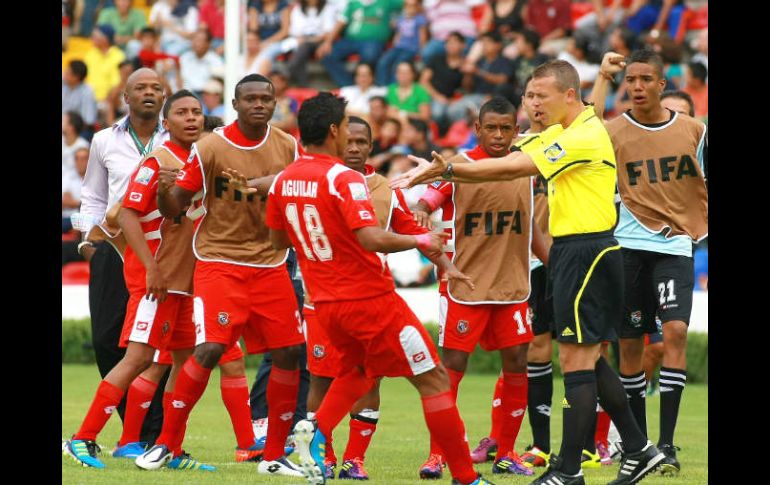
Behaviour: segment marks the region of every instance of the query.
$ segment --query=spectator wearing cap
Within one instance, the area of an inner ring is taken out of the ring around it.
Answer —
[[[199,94],[212,76],[215,69],[221,69],[224,65],[222,58],[211,50],[211,34],[206,30],[199,30],[192,36],[192,49],[180,56],[180,70],[184,88]]]
[[[482,57],[474,64],[466,61],[462,69],[464,75],[463,84],[466,92],[470,93],[463,96],[459,101],[451,105],[448,113],[451,120],[459,120],[466,117],[469,109],[476,110],[483,102],[487,98],[493,95],[501,95],[518,105],[518,100],[514,101],[513,88],[510,84],[514,70],[512,61],[502,56],[502,38],[498,32],[493,31],[481,34],[482,48]]]
[[[556,56],[564,49],[572,29],[571,10],[571,0],[529,0],[526,24],[538,32],[541,40],[540,51],[551,56]]]
[[[701,63],[693,62],[688,65],[688,71],[684,88],[681,90],[689,94],[693,101],[695,110],[695,117],[699,118],[705,121],[708,116],[708,85],[706,84],[707,70],[705,66]]]
[[[297,112],[299,108],[299,104],[297,100],[286,94],[289,78],[289,74],[286,68],[277,66],[269,73],[269,78],[273,84],[276,102],[275,110],[269,123],[273,126],[277,127],[284,131],[293,135],[298,134],[297,127]]]
[[[345,86],[340,89],[339,95],[347,100],[346,113],[350,115],[365,116],[369,115],[370,109],[370,100],[375,96],[384,96],[387,92],[387,88],[383,86],[376,86],[374,83],[374,71],[371,65],[364,63],[359,63],[355,69],[354,84],[350,86]]]
[[[354,54],[359,54],[361,62],[375,65],[392,33],[391,18],[401,7],[401,2],[397,0],[350,0],[347,4],[345,10],[338,16],[337,23],[318,48],[317,53],[328,73],[339,87],[353,84],[353,77],[347,70],[345,66],[346,59]],[[337,39],[344,32],[344,36]]]
[[[62,77],[62,113],[73,111],[79,114],[86,125],[94,125],[97,115],[97,104],[93,90],[89,85],[84,82],[88,73],[88,69],[85,63],[79,60],[73,60],[69,64]]]
[[[295,83],[301,86],[306,86],[308,82],[306,66],[326,36],[331,33],[335,26],[337,11],[333,1],[321,0],[299,0],[298,4],[290,11],[289,36],[281,45],[285,52],[292,52],[287,64],[291,76],[290,79]]]
[[[540,35],[535,31],[526,27],[517,38],[516,44],[519,55],[513,62],[513,74],[518,95],[520,97],[523,93],[526,81],[532,74],[536,67],[549,60],[549,56],[538,51],[540,44]]]
[[[139,43],[138,39],[141,29],[147,26],[147,20],[144,13],[140,10],[132,8],[132,0],[115,0],[115,6],[104,8],[100,13],[97,19],[97,24],[103,24],[111,25],[115,31],[114,41],[116,45],[125,51],[126,57],[130,58],[135,57],[139,49]]]
[[[192,36],[198,28],[199,20],[199,13],[195,0],[158,0],[153,5],[149,15],[149,23],[160,35],[160,47],[163,52],[177,56],[190,49]]]
[[[273,61],[283,52],[283,41],[287,38],[289,33],[290,5],[288,0],[248,0],[248,29],[257,32],[259,39],[259,52],[256,63],[256,73],[265,75],[271,71]]]
[[[212,78],[203,86],[201,96],[204,116],[215,116],[224,118],[223,90],[223,86],[222,82],[215,78]]]
[[[420,82],[429,94],[432,100],[431,109],[432,118],[438,124],[441,134],[446,131],[453,120],[449,116],[449,107],[456,102],[455,98],[461,89],[464,75],[461,69],[464,62],[463,52],[465,48],[465,38],[458,32],[452,32],[446,40],[446,49],[444,54],[434,56],[426,65],[421,73]]]
[[[67,174],[75,171],[74,155],[76,150],[80,148],[84,148],[88,149],[89,143],[79,134],[83,131],[84,123],[82,118],[76,111],[70,111],[62,114],[62,177],[64,178]]]
[[[99,24],[94,28],[91,38],[93,46],[84,56],[84,61],[87,67],[87,73],[86,82],[92,87],[97,102],[104,101],[111,88],[119,84],[120,80],[118,66],[126,57],[122,50],[114,45],[115,30],[111,25]]]
[[[405,61],[398,64],[396,68],[396,82],[388,86],[387,91],[386,98],[389,104],[388,112],[389,116],[399,118],[402,122],[406,122],[408,117],[414,117],[429,122],[431,118],[431,98],[427,91],[422,85],[417,82],[417,71],[413,64]]]
[[[218,55],[223,55],[224,49],[224,43],[225,27],[224,14],[225,0],[202,0],[199,4],[199,29],[204,29],[211,33],[211,37],[212,47]]]
[[[439,55],[445,52],[445,43],[450,34],[455,31],[461,33],[468,42],[477,37],[477,27],[472,17],[470,5],[464,0],[424,0],[424,6],[429,23],[430,40],[421,51],[421,60],[427,64],[435,55]]]
[[[377,65],[376,76],[378,85],[384,86],[394,82],[395,67],[402,61],[413,61],[420,50],[426,44],[428,35],[427,20],[423,13],[421,0],[404,0],[404,8],[403,12],[396,21],[396,31],[393,41],[393,46],[382,55]]]

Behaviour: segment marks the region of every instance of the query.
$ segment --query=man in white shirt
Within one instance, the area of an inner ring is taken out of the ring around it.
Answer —
[[[212,72],[222,68],[224,64],[222,58],[210,50],[211,42],[211,34],[206,30],[200,30],[193,35],[192,40],[192,49],[186,52],[180,56],[180,60],[181,74],[184,88],[199,94],[202,92],[206,84],[212,76]]]
[[[96,225],[103,225],[107,210],[118,204],[126,189],[130,176],[145,155],[168,139],[168,134],[162,127],[159,116],[164,101],[163,86],[157,73],[151,69],[143,68],[136,71],[128,78],[124,98],[128,106],[128,115],[94,135],[82,188],[80,213],[72,215],[73,227],[83,232],[84,240],[78,247],[78,252],[90,263],[89,296],[93,346],[100,374],[102,379],[123,356],[125,350],[117,347],[125,315],[128,294],[123,276],[123,264],[121,256],[111,245],[102,241],[95,243],[85,241]],[[162,421],[162,393],[155,396],[144,424],[141,436],[142,441],[153,441],[159,432]],[[125,398],[117,409],[122,420],[124,414]]]

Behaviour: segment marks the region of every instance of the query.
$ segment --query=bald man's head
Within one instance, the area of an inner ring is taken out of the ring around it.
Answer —
[[[131,74],[127,80],[124,98],[129,107],[129,114],[137,116],[143,119],[148,119],[157,118],[162,107],[164,95],[163,87],[160,76],[153,70],[148,68],[140,68]]]

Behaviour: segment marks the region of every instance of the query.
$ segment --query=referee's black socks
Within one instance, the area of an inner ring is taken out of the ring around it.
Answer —
[[[647,437],[646,408],[646,389],[647,385],[646,378],[644,371],[640,371],[638,374],[630,375],[620,374],[620,378],[626,393],[631,410],[642,433]]]
[[[632,453],[640,450],[646,445],[647,439],[640,429],[631,411],[624,388],[618,375],[609,365],[604,357],[599,357],[595,369],[598,394],[604,409],[610,416],[622,438],[624,451]]]
[[[686,380],[687,374],[686,370],[661,367],[659,383],[660,393],[660,435],[658,443],[663,444],[673,445],[673,436],[676,425],[681,398],[682,393],[686,384]]]
[[[546,453],[550,453],[550,423],[553,389],[552,363],[550,361],[544,363],[528,362],[527,366],[528,378],[528,414],[533,436],[533,445]]]
[[[563,437],[559,455],[563,461],[561,472],[571,475],[576,475],[580,470],[582,451],[586,435],[595,431],[591,428],[595,423],[597,399],[597,376],[592,369],[564,373],[565,396],[562,403],[563,411]]]

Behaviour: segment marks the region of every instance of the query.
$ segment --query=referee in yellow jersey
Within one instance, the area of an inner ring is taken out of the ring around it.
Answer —
[[[624,389],[618,376],[599,352],[601,341],[616,339],[615,326],[622,320],[624,279],[620,247],[612,232],[616,222],[614,195],[617,174],[613,146],[601,120],[595,116],[593,107],[584,105],[580,97],[580,82],[576,69],[566,61],[554,60],[541,65],[534,71],[531,87],[534,95],[533,108],[548,128],[530,141],[503,158],[481,160],[476,162],[449,164],[435,152],[432,164],[414,157],[420,166],[390,182],[393,187],[406,187],[443,179],[458,183],[496,181],[541,174],[548,181],[549,227],[553,236],[549,272],[554,308],[554,316],[565,389],[562,445],[558,456],[551,456],[548,469],[531,485],[585,485],[580,463],[583,443],[594,422],[597,398],[613,420],[623,440],[624,453],[618,476],[610,485],[632,485],[659,466],[664,456],[641,432],[631,412]]]

